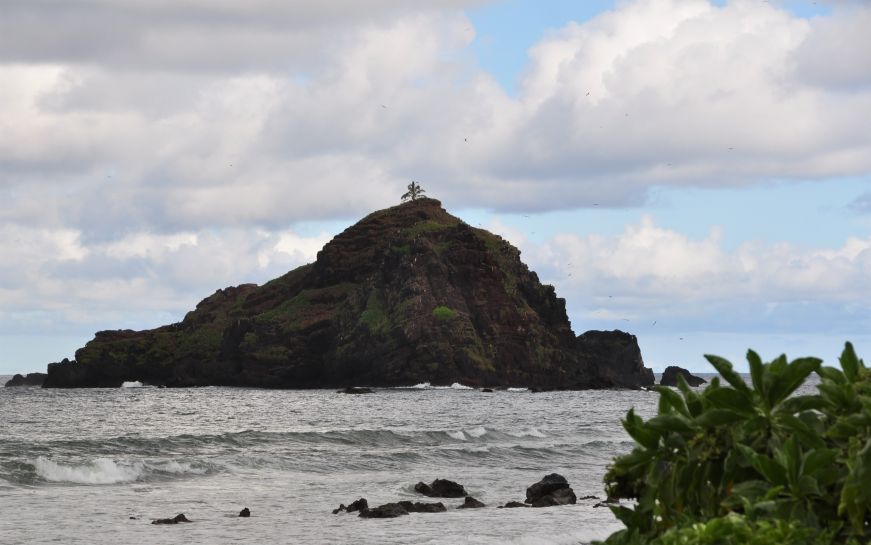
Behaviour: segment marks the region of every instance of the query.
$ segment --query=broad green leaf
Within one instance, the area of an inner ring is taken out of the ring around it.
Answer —
[[[836,461],[837,453],[834,449],[820,448],[804,453],[803,474],[808,475],[813,475],[830,466]]]
[[[713,355],[705,355],[705,357],[717,371],[721,377],[737,390],[750,394],[751,390],[740,376],[734,371],[731,363],[726,359]]]
[[[672,432],[681,433],[685,433],[693,431],[690,421],[683,417],[675,414],[667,414],[656,416],[647,421],[647,426],[662,433],[668,433]]]
[[[710,428],[723,425],[735,423],[743,419],[743,415],[728,409],[708,409],[693,420],[696,424],[705,428]]]
[[[655,389],[662,397],[664,401],[682,415],[687,417],[689,416],[689,412],[683,397],[668,386],[656,386]]]
[[[735,412],[741,413],[746,415],[754,413],[754,405],[752,397],[745,392],[729,388],[720,388],[712,391],[706,390],[702,395],[703,399],[707,400],[711,405],[718,408],[729,409]]]
[[[813,372],[820,367],[822,360],[815,358],[800,358],[784,366],[778,381],[772,385],[769,394],[770,403],[772,408],[784,400],[798,388],[806,379]]]
[[[851,343],[847,342],[843,352],[839,359],[841,366],[846,377],[850,382],[854,382],[858,376],[859,368],[863,366],[861,360],[858,359]]]
[[[752,383],[756,391],[760,396],[764,395],[763,381],[764,371],[764,365],[758,354],[752,350],[748,350],[747,357],[751,374]]]
[[[789,414],[793,414],[809,410],[820,410],[826,406],[825,400],[820,395],[803,395],[788,398],[781,403],[778,410],[783,413]]]
[[[623,423],[624,428],[635,441],[648,448],[656,448],[659,442],[660,434],[654,430],[647,428],[641,418],[635,414],[634,409],[630,409]]]
[[[773,485],[787,486],[788,482],[785,468],[774,460],[764,455],[759,454],[755,454],[751,461],[753,467],[758,472]]]
[[[842,371],[833,367],[821,367],[815,372],[823,378],[831,381],[837,384],[843,384],[847,381],[846,377]]]

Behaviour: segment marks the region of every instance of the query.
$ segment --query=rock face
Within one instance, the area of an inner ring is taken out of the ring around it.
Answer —
[[[453,498],[459,498],[467,496],[467,492],[463,486],[455,482],[445,479],[436,479],[429,485],[422,482],[417,483],[414,488],[417,492],[430,497]]]
[[[11,387],[32,386],[41,387],[43,384],[47,375],[44,373],[29,373],[25,376],[20,374],[15,374],[12,379],[11,379],[5,383],[5,387]]]
[[[667,386],[677,386],[678,375],[682,375],[689,386],[696,387],[707,382],[705,379],[692,375],[688,370],[675,366],[669,366],[664,371],[660,380],[660,385]]]
[[[340,388],[362,384],[389,387],[427,382],[446,385],[457,382],[471,386],[517,386],[541,389],[631,388],[653,384],[652,372],[644,367],[635,337],[621,332],[591,332],[575,337],[565,311],[565,302],[520,261],[520,252],[500,237],[469,225],[447,213],[436,199],[424,199],[372,213],[334,238],[319,253],[316,261],[260,286],[249,284],[219,290],[199,303],[181,322],[145,331],[102,331],[76,353],[76,360],[49,365],[45,387],[116,387],[125,381],[138,381],[159,386],[231,385],[280,388]]]
[[[479,508],[483,508],[487,506],[484,503],[470,496],[466,496],[464,502],[464,503],[457,507],[460,509]]]
[[[367,518],[395,518],[404,515],[408,515],[408,511],[399,503],[389,503],[370,509],[361,510],[358,517]]]
[[[170,524],[187,523],[191,522],[182,512],[174,517],[161,519],[152,520],[151,524]]]
[[[545,507],[558,505],[575,504],[577,500],[576,496],[565,478],[558,474],[554,473],[545,476],[542,480],[534,484],[527,488],[526,497],[525,502],[534,507]]]

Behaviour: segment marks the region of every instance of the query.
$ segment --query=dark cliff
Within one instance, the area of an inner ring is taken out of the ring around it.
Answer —
[[[293,388],[408,385],[423,382],[446,385],[455,382],[476,386],[520,386],[562,389],[633,387],[653,384],[653,373],[644,367],[635,337],[621,332],[589,332],[577,338],[572,331],[561,299],[520,261],[520,252],[498,236],[472,227],[444,211],[437,200],[425,199],[375,212],[337,236],[320,251],[316,261],[260,286],[246,285],[222,289],[199,303],[180,323],[145,331],[103,331],[76,353],[76,361],[49,365],[45,387],[114,387],[129,379],[167,386],[228,385]]]

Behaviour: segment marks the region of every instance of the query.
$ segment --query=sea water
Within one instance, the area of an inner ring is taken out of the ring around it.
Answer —
[[[58,543],[69,544],[276,544],[280,543],[327,544],[495,544],[584,543],[605,537],[622,526],[608,509],[593,507],[604,497],[602,479],[610,460],[633,446],[619,421],[631,406],[645,419],[655,414],[659,394],[645,391],[582,391],[534,393],[521,389],[488,393],[460,386],[436,388],[426,384],[359,395],[340,394],[330,390],[265,390],[238,388],[161,389],[130,384],[118,389],[80,389],[0,388],[0,543],[5,545]],[[578,497],[596,496],[573,505],[538,509],[497,509],[508,501],[524,501],[526,488],[553,471],[566,477]],[[445,513],[407,515],[396,519],[362,519],[353,514],[332,514],[332,509],[365,496],[371,506],[400,500],[441,501],[449,508]],[[438,478],[456,480],[488,508],[455,510],[463,499],[428,499],[414,492],[414,483]],[[151,525],[151,519],[171,517],[184,512],[191,524]],[[251,509],[251,518],[237,517],[243,507]]]

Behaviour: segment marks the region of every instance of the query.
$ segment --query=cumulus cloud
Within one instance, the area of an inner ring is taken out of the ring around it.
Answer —
[[[450,208],[480,207],[503,211],[539,211],[598,205],[616,207],[643,204],[650,188],[732,186],[846,175],[867,176],[871,168],[871,84],[867,81],[869,5],[837,3],[829,16],[803,19],[767,1],[733,0],[720,7],[706,0],[631,0],[588,21],[555,28],[532,48],[517,96],[510,96],[470,53],[476,31],[462,10],[479,0],[384,0],[311,2],[203,0],[9,0],[0,19],[0,247],[0,306],[4,331],[33,330],[26,325],[55,320],[112,326],[114,318],[135,308],[144,313],[138,325],[166,322],[167,311],[179,316],[210,289],[249,280],[262,281],[310,259],[326,237],[300,237],[297,224],[310,220],[357,217],[395,202],[409,180],[417,180]],[[620,238],[560,236],[541,250],[524,250],[570,300],[592,301],[582,311],[618,318],[686,298],[708,308],[732,306],[725,316],[743,316],[732,301],[763,301],[778,308],[824,300],[841,309],[852,299],[867,307],[868,241],[859,237],[836,252],[751,244],[727,251],[716,233],[697,241],[648,221],[630,227]],[[864,196],[852,205],[859,213],[870,209]]]
[[[662,324],[660,328],[679,327],[685,330],[708,328],[715,330],[797,331],[810,328],[817,332],[828,331],[843,334],[869,327],[867,309],[871,307],[871,294],[866,288],[867,278],[871,277],[871,238],[850,237],[838,249],[803,248],[783,243],[772,244],[750,241],[730,250],[723,244],[720,230],[715,228],[703,239],[695,240],[679,232],[658,226],[651,217],[645,217],[639,224],[628,225],[622,233],[616,236],[561,234],[540,247],[528,246],[525,253],[543,277],[555,283],[561,296],[566,297],[573,312],[590,322],[655,321],[658,316],[669,316],[670,325]]]
[[[166,235],[139,232],[114,241],[87,243],[76,230],[8,227],[0,228],[0,253],[5,257],[0,267],[0,325],[5,333],[88,333],[99,328],[128,326],[139,328],[177,321],[201,299],[217,288],[247,282],[263,282],[302,264],[313,261],[317,252],[329,240],[329,235],[302,236],[290,229],[272,232],[235,229],[207,230]]]

